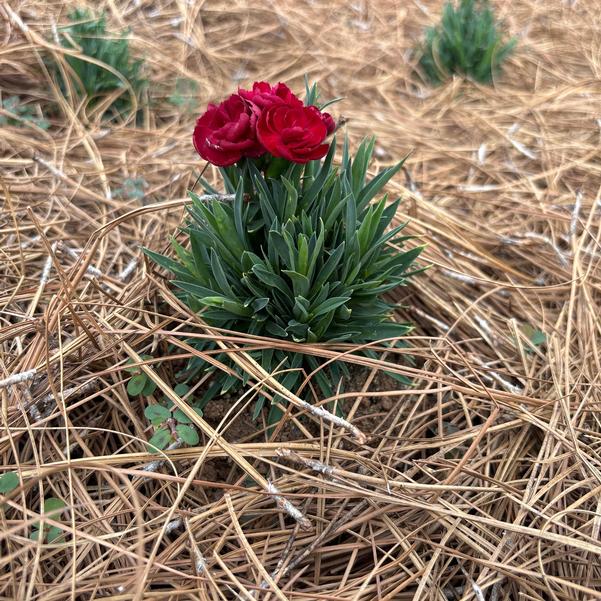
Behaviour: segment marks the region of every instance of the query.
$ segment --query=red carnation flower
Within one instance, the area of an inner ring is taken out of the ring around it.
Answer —
[[[277,104],[283,104],[297,108],[305,105],[284,83],[279,83],[273,86],[267,82],[255,82],[251,90],[239,90],[239,95],[259,109],[258,114],[263,110]],[[329,113],[321,113],[323,122],[326,126],[328,135],[334,132],[336,127],[333,119]]]
[[[327,131],[328,136],[329,135],[335,131],[336,127],[335,121],[329,113],[322,112],[321,114],[323,123],[326,127]]]
[[[261,112],[261,115],[257,123],[257,135],[260,142],[273,156],[283,158],[296,163],[304,163],[321,158],[327,154],[329,145],[323,143],[328,134],[328,127],[324,122],[322,113],[315,106],[290,106],[283,104],[274,104]]]
[[[259,109],[260,111],[276,104],[285,104],[289,106],[298,107],[303,106],[303,102],[283,83],[279,83],[274,86],[266,82],[255,82],[251,90],[239,90],[239,95]]]
[[[246,101],[237,94],[233,94],[229,98],[218,105],[210,104],[205,112],[197,121],[193,135],[193,141],[195,149],[202,158],[217,166],[228,166],[234,164],[243,157],[259,157],[266,151],[258,141],[256,135],[256,128],[257,114]]]

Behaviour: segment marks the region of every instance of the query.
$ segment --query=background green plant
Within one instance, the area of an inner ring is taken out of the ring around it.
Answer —
[[[143,200],[145,195],[145,191],[148,186],[148,184],[144,178],[139,177],[137,178],[124,178],[122,187],[115,189],[114,194],[116,196],[128,200]]]
[[[456,6],[450,2],[445,5],[440,24],[426,30],[425,39],[420,49],[421,57],[419,63],[421,70],[432,83],[439,84],[454,73],[462,73],[481,83],[491,83],[494,75],[499,72],[504,61],[516,45],[515,37],[506,42],[488,0],[460,0]]]
[[[88,9],[77,9],[68,15],[72,24],[60,30],[60,43],[66,48],[79,50],[84,55],[102,63],[100,65],[85,59],[66,54],[65,59],[70,69],[75,76],[73,79],[76,93],[87,96],[91,104],[96,104],[107,95],[119,90],[124,90],[111,104],[108,110],[111,114],[126,117],[132,110],[134,105],[131,93],[122,79],[127,81],[139,102],[147,81],[142,75],[143,60],[132,60],[128,39],[124,33],[116,34],[107,33],[105,14],[95,18]],[[63,93],[67,93],[67,87],[61,75],[59,78]]]
[[[5,110],[14,115],[14,117],[7,115],[0,115],[0,126],[8,125],[15,126],[22,126],[24,122],[30,122],[44,130],[48,129],[50,125],[46,119],[36,112],[34,105],[24,103],[20,97],[16,95],[12,95],[2,99],[0,106]]]
[[[183,113],[190,113],[198,108],[200,89],[199,83],[189,78],[178,77],[176,80],[174,90],[167,98],[168,102],[179,109]]]
[[[402,167],[402,161],[368,180],[367,172],[374,146],[374,139],[361,143],[354,159],[350,155],[348,143],[344,144],[341,167],[334,166],[335,139],[324,161],[313,161],[304,165],[290,164],[276,177],[267,177],[256,167],[260,162],[249,160],[221,170],[227,192],[236,195],[232,203],[204,199],[193,193],[189,224],[183,230],[191,243],[187,249],[173,239],[174,259],[146,250],[148,255],[175,275],[174,283],[184,301],[213,326],[300,343],[331,342],[350,342],[358,344],[386,339],[397,339],[409,331],[410,325],[391,320],[393,306],[382,297],[385,293],[403,284],[418,271],[412,266],[423,247],[404,248],[407,237],[399,235],[405,225],[391,226],[399,201],[389,203],[386,196],[372,203],[385,185]],[[321,366],[320,360],[307,354],[269,348],[252,354],[267,371],[286,370],[279,378],[286,387],[293,388],[301,379],[301,368],[311,372]],[[249,377],[223,354],[218,358],[233,370],[235,375],[219,372],[202,400],[201,406],[217,393],[222,393]],[[343,362],[334,362],[325,370],[316,371],[314,379],[324,395],[332,395],[341,375],[347,373]],[[196,357],[188,366],[186,377],[191,379],[208,366]],[[205,351],[215,349],[215,343],[190,339],[188,343]],[[273,424],[280,416],[273,405],[269,420]],[[255,417],[260,412],[265,399],[260,397],[255,407]],[[206,190],[214,195],[217,191],[206,184]]]

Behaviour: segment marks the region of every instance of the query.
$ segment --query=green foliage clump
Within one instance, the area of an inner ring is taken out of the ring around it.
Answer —
[[[39,115],[31,104],[27,104],[23,103],[20,97],[16,95],[5,97],[0,103],[1,108],[15,116],[0,114],[0,126],[8,125],[15,126],[22,126],[24,122],[29,122],[44,130],[48,129],[50,125],[48,121]]]
[[[176,276],[174,282],[183,300],[211,326],[298,343],[336,342],[365,343],[402,337],[411,326],[390,319],[394,306],[382,296],[407,281],[417,270],[412,266],[423,247],[403,248],[408,238],[400,235],[403,225],[391,227],[399,201],[389,203],[386,196],[372,203],[383,187],[402,168],[402,161],[368,180],[367,173],[375,140],[365,140],[353,159],[345,142],[341,167],[334,166],[335,139],[325,159],[302,164],[272,162],[268,168],[261,159],[244,159],[236,165],[221,169],[227,194],[235,195],[233,202],[191,194],[190,220],[184,231],[189,239],[189,249],[173,240],[176,260],[147,250],[149,256]],[[316,371],[314,379],[324,395],[332,395],[341,375],[347,372],[343,362],[330,363],[326,369],[318,369],[324,361],[309,354],[271,348],[250,353],[269,373],[280,373],[278,379],[289,389],[303,381],[302,371]],[[219,372],[203,401],[249,378],[224,354],[217,357],[238,375]],[[196,357],[189,364],[188,379],[208,366]],[[217,349],[215,343],[193,339],[186,342],[204,351]],[[274,404],[268,422],[273,423],[280,417]],[[254,409],[257,416],[265,399],[260,397]],[[218,193],[205,183],[207,193]]]
[[[106,18],[104,14],[96,18],[86,9],[78,9],[69,14],[71,25],[61,29],[60,40],[63,47],[78,50],[85,56],[97,62],[67,54],[65,59],[73,75],[75,91],[86,96],[92,104],[96,104],[107,96],[121,90],[109,107],[110,112],[114,115],[126,116],[133,109],[132,89],[138,102],[147,82],[141,75],[143,60],[133,60],[130,54],[129,39],[122,34],[106,34]],[[61,78],[63,92],[67,94],[67,87]]]
[[[494,75],[500,72],[501,66],[516,44],[515,37],[506,42],[488,0],[459,0],[457,7],[449,1],[445,6],[440,24],[427,30],[421,49],[420,68],[433,84],[439,84],[454,73],[464,74],[481,83],[491,83]]]

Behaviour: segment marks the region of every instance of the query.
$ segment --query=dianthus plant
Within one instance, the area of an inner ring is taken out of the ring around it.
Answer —
[[[183,231],[188,241],[182,245],[173,240],[175,259],[146,250],[147,254],[174,275],[173,284],[183,300],[211,326],[297,343],[294,351],[271,347],[251,353],[258,362],[292,391],[304,380],[303,373],[316,371],[314,379],[322,395],[332,395],[346,370],[342,362],[329,363],[326,370],[318,369],[323,362],[313,354],[302,353],[302,345],[327,342],[360,345],[385,339],[389,345],[407,333],[411,326],[393,319],[394,306],[384,296],[419,270],[413,264],[423,247],[404,248],[408,238],[400,234],[404,224],[393,225],[399,200],[390,203],[381,190],[401,168],[402,161],[369,178],[368,170],[375,140],[364,140],[353,158],[345,141],[339,166],[335,162],[336,144],[333,118],[316,106],[316,87],[308,89],[304,104],[283,83],[273,86],[261,81],[250,90],[241,90],[219,105],[211,105],[199,119],[193,137],[198,154],[221,167],[224,194],[205,183],[206,195],[190,193],[189,220]],[[246,379],[225,354],[221,357],[239,376],[217,372],[206,399]],[[192,379],[207,365],[194,358],[184,373]],[[280,415],[273,404],[268,421],[274,423]],[[254,410],[257,416],[266,400],[260,396]],[[203,340],[201,350],[217,347]]]

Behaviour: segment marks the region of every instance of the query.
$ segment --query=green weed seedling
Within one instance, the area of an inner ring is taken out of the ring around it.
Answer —
[[[199,435],[190,418],[169,399],[165,398],[162,404],[156,404],[147,406],[144,412],[145,416],[155,428],[155,432],[149,441],[148,449],[152,452],[165,449],[173,442],[179,438],[185,443],[191,446],[199,444]],[[173,391],[182,398],[188,396],[189,388],[186,384],[177,384]],[[201,417],[202,411],[196,402],[190,406]]]
[[[130,396],[138,396],[136,395],[148,396],[152,395],[156,389],[156,385],[138,366],[135,366],[126,368],[126,370],[133,375],[129,381],[127,387],[127,391]],[[148,355],[142,355],[141,358],[145,361],[152,359],[152,356]],[[132,364],[134,360],[129,360],[127,364]]]

